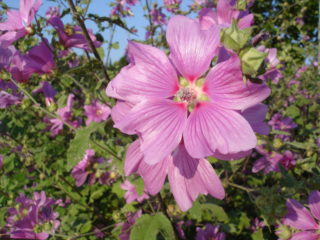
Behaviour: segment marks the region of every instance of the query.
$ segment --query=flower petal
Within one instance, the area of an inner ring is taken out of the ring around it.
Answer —
[[[238,160],[245,157],[250,155],[252,152],[252,150],[247,150],[249,151],[243,151],[235,153],[229,154],[221,154],[221,153],[217,151],[211,155],[214,157],[221,160]]]
[[[246,84],[244,84],[241,70],[240,61],[237,56],[233,56],[226,61],[220,63],[215,66],[209,73],[206,78],[206,81],[203,90],[208,94],[212,101],[218,103],[222,106],[226,108],[233,109],[242,110],[255,105],[259,103],[265,99],[270,95],[270,89],[264,84],[254,84],[248,81]]]
[[[150,165],[146,163],[146,162],[142,160],[139,166],[138,172],[143,179],[144,180],[145,188],[150,195],[155,195],[160,192],[161,189],[165,181],[167,174],[169,166],[169,162],[172,161],[170,155],[159,162],[153,165]]]
[[[225,195],[224,189],[222,185],[220,180],[216,174],[214,170],[208,161],[204,159],[195,159],[190,156],[186,150],[183,144],[180,144],[176,151],[174,152],[173,157],[173,161],[170,165],[168,175],[169,179],[170,187],[175,198],[178,204],[182,211],[186,211],[192,206],[192,202],[195,201],[199,194],[207,194],[209,193],[213,196],[219,199],[223,199]]]
[[[246,109],[241,112],[242,116],[249,122],[253,130],[257,133],[264,135],[268,135],[270,131],[270,129],[267,123],[264,122],[268,109],[268,108],[266,105],[262,104],[258,104],[256,105]]]
[[[171,18],[168,24],[166,36],[171,52],[170,57],[181,75],[190,81],[194,81],[195,80],[208,70],[210,64],[215,54],[216,49],[219,43],[220,36],[218,27],[214,26],[207,30],[201,30],[201,26],[199,22],[184,16],[176,16]]]
[[[313,216],[319,220],[320,220],[320,191],[312,191],[310,194],[308,199],[309,207]],[[319,227],[320,229],[320,224]]]
[[[224,109],[210,102],[199,103],[188,118],[186,130],[184,132],[184,139],[186,147],[190,155],[196,158],[200,158],[213,155],[217,152],[224,154],[237,153],[243,151],[247,151],[255,147],[257,142],[255,134],[249,124],[240,114],[235,111]]]
[[[140,163],[143,159],[143,154],[140,149],[140,140],[137,140],[130,144],[130,145],[126,153],[126,157],[124,165],[124,171],[126,176],[128,176],[132,174],[133,173],[137,172]]]
[[[178,89],[178,80],[176,71],[165,54],[160,50],[151,46],[146,45],[134,42],[129,42],[128,47],[128,54],[131,61],[130,65],[122,69],[120,73],[111,81],[107,89],[107,95],[110,91],[110,97],[114,96],[111,90],[115,91],[121,98],[135,102],[142,98],[167,98],[173,96]]]
[[[241,29],[249,28],[253,23],[254,17],[254,15],[253,14],[249,14],[245,16],[240,19],[239,19],[238,23],[238,27]]]
[[[305,207],[295,200],[291,199],[288,199],[286,203],[287,208],[288,212],[283,221],[283,224],[288,225],[294,228],[301,230],[314,230],[318,229],[318,225],[310,213]]]
[[[320,235],[312,232],[297,232],[299,233],[295,233],[290,239],[291,240],[318,240],[320,237]]]
[[[111,114],[112,120],[116,123],[123,119],[127,114],[133,108],[134,104],[130,103],[130,102],[118,100],[116,104],[112,109]]]
[[[186,106],[182,103],[178,103],[168,100],[151,100],[149,101],[144,101],[136,105],[123,120],[115,124],[115,127],[120,129],[121,131],[129,133],[137,133],[141,134],[141,150],[144,154],[144,161],[149,164],[155,164],[171,154],[171,153],[177,146],[181,140],[183,131],[186,125],[187,113]]]

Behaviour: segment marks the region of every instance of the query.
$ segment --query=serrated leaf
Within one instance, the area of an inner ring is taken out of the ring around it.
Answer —
[[[90,147],[90,136],[93,132],[97,130],[100,124],[95,122],[92,122],[89,126],[83,127],[77,130],[74,139],[70,142],[69,147],[67,153],[67,171],[69,171],[82,159],[84,155],[86,150]]]
[[[166,240],[174,240],[175,238],[173,229],[171,224],[168,218],[161,213],[157,213],[157,214],[153,216],[149,215],[143,215],[139,218],[138,218],[131,231],[130,236],[130,240],[156,240],[159,233]]]

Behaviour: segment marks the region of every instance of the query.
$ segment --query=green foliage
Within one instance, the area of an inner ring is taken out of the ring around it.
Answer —
[[[161,213],[157,213],[157,214],[153,216],[151,215],[142,215],[136,222],[131,231],[130,238],[130,239],[135,240],[156,240],[158,235],[161,235],[163,239],[169,240],[173,240],[175,239],[174,234],[174,232],[170,222],[166,216]]]

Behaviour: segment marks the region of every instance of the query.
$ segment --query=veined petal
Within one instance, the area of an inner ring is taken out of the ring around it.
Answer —
[[[238,19],[237,18],[239,14],[239,10],[238,12],[232,5],[230,0],[219,0],[217,5],[217,9],[219,24],[231,24],[232,22],[232,18]]]
[[[195,159],[190,156],[186,150],[183,144],[180,144],[176,151],[174,152],[173,157],[173,161],[170,165],[168,175],[169,179],[170,187],[175,198],[178,204],[182,211],[186,211],[192,206],[192,202],[195,201],[199,194],[208,194],[208,193],[217,198],[220,199],[224,198],[225,194],[224,189],[222,185],[220,180],[216,174],[214,170],[208,161],[204,159]]]
[[[171,52],[170,57],[175,66],[184,77],[190,81],[194,81],[208,70],[210,63],[214,56],[220,39],[219,29],[215,25],[207,30],[201,30],[201,26],[199,22],[188,18],[184,16],[176,16],[171,18],[168,24],[166,36]]]
[[[150,100],[148,101],[144,101],[136,105],[123,120],[115,124],[115,127],[124,132],[137,133],[141,134],[141,150],[144,154],[144,161],[149,164],[155,164],[171,154],[171,153],[177,146],[181,140],[183,131],[186,125],[187,111],[185,104],[181,103],[176,103],[169,100]]]
[[[144,160],[142,160],[139,166],[138,172],[143,179],[144,180],[145,188],[151,195],[155,195],[160,192],[166,178],[168,172],[169,164],[172,160],[172,156],[169,156],[164,158],[164,159],[153,165],[151,165],[147,164]]]
[[[305,207],[295,200],[291,199],[288,199],[286,203],[287,208],[288,212],[283,221],[283,224],[288,225],[294,228],[301,230],[314,230],[318,229],[318,225],[310,213]]]
[[[240,63],[238,56],[233,56],[226,61],[220,63],[215,66],[209,73],[206,78],[206,81],[203,89],[209,96],[212,102],[218,103],[225,108],[233,109],[242,110],[255,105],[259,103],[265,99],[270,95],[270,89],[264,84],[254,84],[248,81],[247,81],[246,85],[243,81]]]
[[[20,12],[16,10],[8,10],[7,13],[7,19],[5,22],[1,22],[0,25],[0,30],[3,31],[10,31],[22,29],[24,28],[20,14]]]
[[[137,102],[137,99],[146,98],[167,98],[173,96],[178,89],[178,80],[176,71],[165,54],[160,50],[151,46],[146,45],[134,42],[129,42],[128,47],[128,54],[131,60],[131,64],[127,67],[123,68],[121,71],[109,84],[107,92],[113,90],[122,98],[125,100],[129,100],[133,102]]]
[[[249,124],[240,114],[235,111],[221,108],[221,107],[209,102],[204,103],[199,103],[188,118],[186,129],[183,135],[186,147],[190,155],[196,158],[200,158],[213,155],[217,152],[224,154],[231,154],[249,150],[255,147],[257,142],[255,134]]]
[[[292,235],[293,236],[289,239],[292,240],[318,240],[320,238],[320,234],[318,234],[311,232],[299,232]]]
[[[124,171],[126,176],[130,176],[133,173],[137,172],[139,167],[140,162],[143,160],[143,154],[140,149],[140,140],[138,139],[131,143],[126,153],[126,156],[124,166]]]
[[[30,25],[36,13],[40,7],[42,3],[42,0],[20,0],[20,12],[22,20],[23,20],[26,25]]]
[[[311,212],[315,218],[317,218],[320,222],[320,192],[318,191],[314,191],[310,193],[308,201],[309,207],[311,211]],[[320,229],[320,224],[319,227]]]
[[[111,113],[112,120],[116,123],[123,119],[127,114],[133,108],[134,104],[130,103],[130,102],[118,100],[115,106],[112,108]]]
[[[240,19],[239,19],[238,23],[238,27],[241,29],[249,28],[253,23],[254,17],[254,15],[253,14],[249,14],[245,16]]]
[[[268,135],[270,131],[270,129],[267,123],[264,122],[268,109],[268,108],[266,105],[262,104],[258,104],[254,106],[253,106],[242,111],[241,114],[250,124],[253,130],[258,133],[264,135]]]

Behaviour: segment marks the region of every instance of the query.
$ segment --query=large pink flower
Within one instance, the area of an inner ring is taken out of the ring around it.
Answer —
[[[227,160],[240,158],[250,153],[252,148],[256,147],[256,138],[254,132],[264,133],[268,131],[263,122],[266,110],[265,106],[259,103],[270,94],[270,90],[264,85],[248,83],[243,84],[240,61],[236,55],[210,69],[210,65],[219,44],[219,29],[215,25],[207,30],[202,30],[199,22],[182,16],[175,16],[168,22],[167,39],[171,52],[169,58],[159,49],[139,43],[130,42],[128,48],[128,57],[131,63],[122,69],[120,73],[111,81],[107,88],[107,94],[119,100],[111,112],[116,127],[126,134],[138,134],[140,138],[129,147],[125,164],[126,176],[135,172],[142,176],[147,191],[152,195],[156,194],[160,191],[167,175],[174,196],[181,209],[185,211],[190,207],[199,194],[209,194],[219,199],[223,198],[225,193],[222,185],[214,170],[205,157],[212,156]]]
[[[139,134],[141,138],[141,150],[147,163],[154,164],[160,161],[172,153],[183,139],[187,152],[194,158],[201,158],[209,156],[233,154],[250,150],[256,146],[256,137],[250,123],[256,119],[247,119],[240,113],[258,104],[270,94],[269,88],[264,84],[243,83],[239,57],[234,56],[210,69],[210,63],[214,56],[216,48],[219,44],[219,31],[215,25],[207,30],[201,30],[199,23],[186,17],[176,16],[171,19],[168,25],[167,38],[171,53],[169,58],[159,49],[149,46],[133,42],[129,43],[128,52],[131,63],[120,72],[110,83],[107,89],[107,95],[131,103],[132,109],[116,122],[115,127],[128,134]]]

